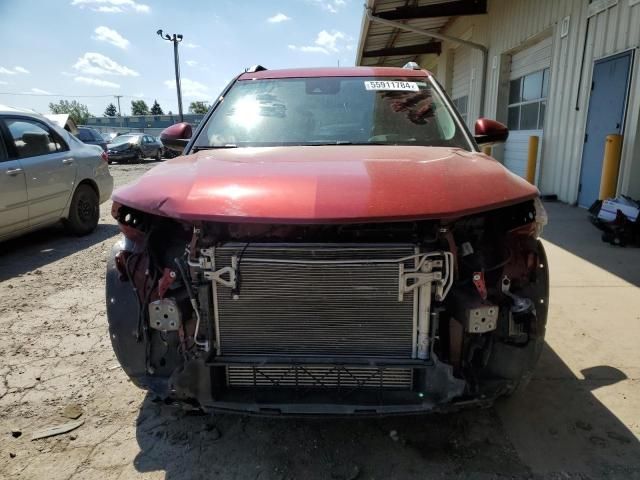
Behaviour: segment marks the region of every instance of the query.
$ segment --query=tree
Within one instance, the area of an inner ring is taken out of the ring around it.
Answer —
[[[191,102],[188,109],[190,113],[199,114],[204,114],[208,112],[209,106],[208,102],[202,101],[195,101]]]
[[[117,111],[116,106],[112,103],[110,103],[106,108],[104,114],[105,117],[113,117],[117,116]]]
[[[76,101],[60,100],[59,103],[50,103],[49,106],[51,113],[56,114],[69,114],[70,118],[78,125],[82,125],[86,123],[90,115],[87,106]]]
[[[158,103],[157,100],[154,100],[154,104],[152,106],[150,111],[152,115],[163,115],[164,113],[161,107]]]
[[[132,100],[131,103],[131,114],[134,115],[146,115],[150,114],[149,108],[144,100]]]

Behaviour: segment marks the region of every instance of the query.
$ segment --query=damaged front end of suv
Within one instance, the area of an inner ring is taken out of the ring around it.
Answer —
[[[115,194],[112,213],[123,234],[110,256],[107,274],[107,309],[111,340],[120,364],[134,383],[168,401],[181,403],[209,411],[305,415],[395,414],[454,410],[474,405],[486,405],[501,395],[509,394],[529,379],[543,346],[548,300],[548,272],[544,249],[538,237],[547,217],[534,189],[485,155],[447,143],[432,146],[380,144],[380,134],[364,146],[339,144],[273,147],[258,145],[197,148],[204,135],[208,142],[226,128],[209,117],[186,149],[189,154],[166,163]],[[258,117],[284,119],[289,107],[274,107],[278,94],[271,84],[270,97],[258,98]],[[309,95],[334,95],[349,88],[348,82],[326,86],[314,76]],[[413,72],[400,88],[421,90],[427,79]],[[392,111],[400,112],[396,98],[384,98],[385,91],[371,94]],[[227,94],[227,118],[247,107]],[[365,73],[398,77],[400,69],[367,69]],[[348,71],[362,86],[363,69],[341,69],[334,77]],[[264,72],[251,88],[269,79]],[[407,118],[415,126],[416,109]],[[435,107],[432,101],[419,115]]]

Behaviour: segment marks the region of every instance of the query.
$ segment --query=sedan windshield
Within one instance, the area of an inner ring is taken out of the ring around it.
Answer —
[[[127,143],[137,143],[139,138],[139,136],[135,135],[121,135],[111,140],[111,144],[116,145]]]
[[[469,150],[471,146],[443,99],[428,78],[404,78],[322,77],[263,80],[252,81],[248,80],[238,81],[219,104],[195,143],[195,148],[254,147],[266,146],[371,144],[437,146],[454,146]]]

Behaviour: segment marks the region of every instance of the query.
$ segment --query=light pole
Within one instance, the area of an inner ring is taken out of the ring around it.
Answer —
[[[123,95],[115,95],[113,96],[117,99],[118,109],[118,114],[120,122],[120,126],[122,129],[123,125],[123,120],[121,115],[120,102],[120,97],[121,99]]]
[[[184,122],[183,113],[181,91],[179,64],[178,44],[183,40],[183,34],[175,34],[171,35],[167,34],[163,34],[163,29],[158,29],[157,34],[163,39],[169,41],[173,43],[176,82],[180,122]]]

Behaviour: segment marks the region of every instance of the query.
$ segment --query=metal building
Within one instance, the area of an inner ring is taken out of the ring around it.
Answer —
[[[494,156],[519,176],[524,174],[529,136],[538,135],[541,139],[536,183],[543,194],[555,194],[564,202],[588,206],[597,198],[600,184],[605,136],[616,133],[624,135],[617,187],[618,193],[640,198],[640,84],[638,50],[640,43],[640,0],[367,0],[368,13],[363,18],[356,62],[360,65],[398,66],[412,60],[431,71],[445,88],[470,126],[481,116],[497,119],[510,127],[510,138],[503,147],[494,149]]]

